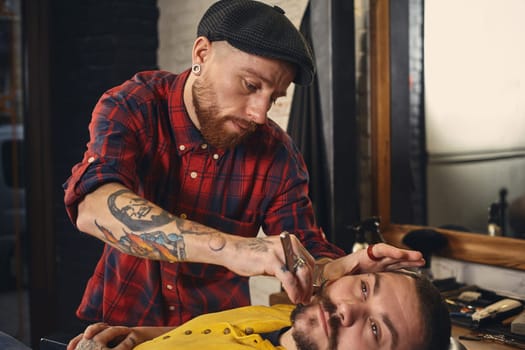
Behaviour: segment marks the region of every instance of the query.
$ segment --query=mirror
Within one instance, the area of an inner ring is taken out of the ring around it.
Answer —
[[[390,0],[377,0],[370,3],[370,68],[371,90],[371,111],[372,173],[373,189],[372,193],[374,206],[373,211],[381,217],[382,232],[386,240],[395,245],[402,246],[402,238],[405,233],[420,226],[391,223],[391,119],[391,91],[390,50]],[[478,235],[450,230],[436,229],[447,237],[449,245],[437,254],[442,256],[454,259],[516,269],[525,270],[525,240],[506,237],[495,237],[484,235]]]
[[[525,228],[518,224],[525,216],[525,211],[518,213],[515,209],[515,204],[525,193],[525,117],[525,66],[525,42],[519,38],[525,27],[522,17],[525,12],[525,3],[521,0],[503,0],[495,7],[493,3],[474,0],[464,0],[458,3],[453,0],[426,0],[424,4],[423,24],[421,37],[424,43],[422,61],[424,68],[424,130],[427,161],[426,171],[427,223],[432,226],[451,225],[460,226],[471,232],[525,238]]]

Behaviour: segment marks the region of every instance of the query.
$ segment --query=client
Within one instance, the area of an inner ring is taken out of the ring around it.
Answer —
[[[427,278],[405,270],[354,275],[348,275],[326,283],[308,305],[250,306],[199,316],[176,328],[166,331],[166,327],[112,327],[104,323],[93,324],[87,328],[84,334],[78,336],[70,342],[68,349],[104,349],[117,339],[115,350],[133,349],[140,350],[196,349],[286,349],[290,350],[331,349],[353,349],[446,350],[449,346],[451,326],[448,311],[438,291]]]

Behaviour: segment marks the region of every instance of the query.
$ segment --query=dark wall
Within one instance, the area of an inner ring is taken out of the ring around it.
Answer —
[[[157,21],[159,15],[156,0],[86,0],[82,1],[60,0],[35,1],[29,0],[25,2],[28,72],[27,77],[28,105],[25,124],[28,128],[27,143],[32,143],[27,157],[33,168],[28,178],[28,217],[32,218],[29,227],[32,244],[31,250],[30,293],[31,324],[33,344],[43,335],[77,334],[84,326],[76,319],[75,310],[79,303],[87,280],[91,274],[101,252],[102,244],[94,238],[75,230],[65,213],[62,184],[70,174],[71,167],[81,159],[88,139],[88,125],[93,107],[102,93],[110,87],[120,84],[138,71],[157,68],[157,52],[158,42]],[[39,30],[38,38],[34,38],[34,30]],[[43,163],[44,169],[37,167],[38,162]],[[33,178],[38,176],[42,179],[38,181]],[[41,55],[38,59],[31,55]]]

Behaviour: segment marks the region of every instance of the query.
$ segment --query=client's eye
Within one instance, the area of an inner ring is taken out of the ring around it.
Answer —
[[[368,295],[368,287],[365,281],[361,280],[361,293],[362,293],[365,300],[367,299]]]
[[[379,339],[379,328],[377,324],[372,320],[370,320],[370,324],[372,333],[373,335],[377,342]]]

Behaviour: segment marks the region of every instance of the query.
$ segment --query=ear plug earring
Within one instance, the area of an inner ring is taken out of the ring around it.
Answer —
[[[193,73],[197,75],[199,75],[201,71],[201,67],[200,64],[194,63],[196,64],[193,64],[191,68],[192,72]]]

